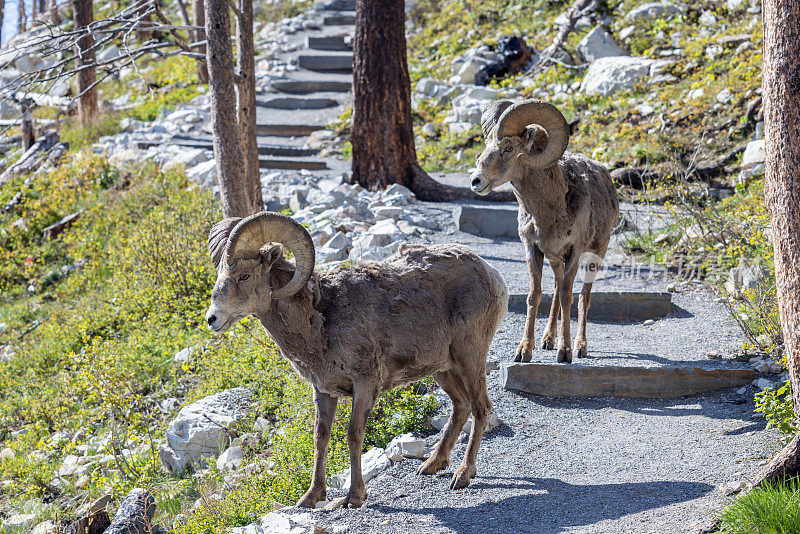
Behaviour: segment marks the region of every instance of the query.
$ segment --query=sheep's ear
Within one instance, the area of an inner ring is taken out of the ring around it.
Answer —
[[[272,243],[269,243],[260,249],[259,253],[262,263],[271,266],[282,257],[282,253],[283,253],[281,245]]]
[[[229,236],[233,229],[242,219],[238,217],[232,217],[224,219],[213,226],[210,231],[208,241],[209,253],[214,266],[218,269],[226,247],[227,245]]]
[[[548,145],[549,139],[547,132],[543,127],[534,124],[526,127],[523,133],[523,138],[526,150],[529,154],[534,155],[542,153]]]

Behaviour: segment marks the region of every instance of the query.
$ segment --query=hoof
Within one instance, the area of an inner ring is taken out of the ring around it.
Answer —
[[[571,349],[567,348],[563,348],[558,350],[557,357],[557,363],[572,363],[572,353]]]
[[[584,343],[583,345],[579,345],[576,352],[578,353],[576,355],[578,359],[585,358],[588,356],[588,351],[587,347]]]
[[[419,467],[417,471],[417,475],[433,475],[442,470],[446,468],[449,463],[448,459],[437,458],[435,454],[434,454]]]
[[[476,469],[474,466],[470,468],[466,466],[462,465],[454,472],[449,489],[454,490],[462,489],[468,486],[471,480],[476,475]]]
[[[326,490],[322,490],[322,492],[313,492],[310,488],[298,501],[296,504],[296,507],[303,508],[315,508],[317,503],[323,501],[327,500]]]
[[[360,492],[358,493],[350,493],[346,496],[342,506],[344,508],[360,508],[366,500],[367,497],[366,492]]]
[[[531,345],[529,345],[527,341],[523,341],[518,345],[515,356],[513,362],[519,362],[526,363],[531,361],[532,357],[532,352]]]
[[[541,348],[544,350],[550,350],[554,349],[555,345],[553,340],[545,338],[542,342]]]

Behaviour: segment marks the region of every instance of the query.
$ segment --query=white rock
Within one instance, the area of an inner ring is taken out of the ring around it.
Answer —
[[[730,103],[733,99],[733,94],[731,90],[727,88],[725,88],[716,95],[716,101],[722,104],[726,104]]]
[[[373,448],[362,455],[361,461],[362,471],[362,476],[365,484],[373,479],[381,472],[391,466],[391,462],[385,451],[379,448]],[[348,491],[350,487],[350,470],[348,469],[331,477],[330,486],[337,489]]]
[[[765,140],[761,139],[761,140],[752,141],[748,144],[742,157],[741,166],[743,168],[751,167],[765,162]]]
[[[468,98],[479,100],[494,100],[499,98],[500,94],[497,90],[487,87],[472,87],[464,93]]]
[[[36,525],[31,532],[31,534],[57,534],[58,530],[57,524],[52,521],[48,520]]]
[[[383,207],[378,207],[372,210],[376,220],[380,221],[386,219],[397,220],[403,213],[403,209],[399,207],[385,206],[381,206]]]
[[[741,296],[743,290],[754,290],[762,283],[766,276],[766,271],[760,266],[755,265],[751,266],[741,266],[733,268],[729,271],[729,276],[724,285],[727,292],[731,295],[735,297]]]
[[[490,63],[490,61],[481,57],[474,56],[464,61],[464,62],[457,73],[458,78],[462,83],[473,84],[475,83],[475,76],[480,68]]]
[[[44,61],[40,55],[32,53],[22,55],[15,60],[14,65],[15,68],[24,73],[32,72],[44,68]]]
[[[495,412],[491,412],[487,419],[487,423],[484,429],[484,434],[490,432],[497,427],[503,424],[502,420],[499,417]],[[468,421],[467,421],[462,429],[462,433],[468,434],[471,432],[472,422],[472,416]]]
[[[721,492],[726,495],[730,495],[741,492],[748,488],[747,482],[741,480],[739,481],[727,482],[722,484],[719,488]]]
[[[159,452],[162,464],[168,472],[180,475],[192,466],[199,464],[202,460],[215,457],[228,446],[229,439],[226,429],[234,422],[244,418],[249,414],[254,401],[252,392],[246,388],[240,387],[227,390],[201,399],[181,409],[176,418],[170,424],[166,433],[167,445],[161,448]]]
[[[755,380],[754,380],[753,384],[757,386],[762,391],[772,387],[774,385],[773,382],[765,378],[759,378]]]
[[[760,373],[768,373],[770,370],[770,365],[769,363],[765,361],[761,361],[760,363],[755,366],[755,370]]]
[[[187,170],[187,177],[193,181],[204,187],[211,187],[215,185],[216,179],[216,161],[212,159],[194,166]]]
[[[61,97],[66,96],[70,89],[70,80],[62,78],[52,82],[47,91],[47,94],[57,97]]]
[[[710,11],[704,11],[699,18],[698,21],[701,24],[708,27],[716,25],[717,19],[715,15]]]
[[[625,19],[633,21],[658,19],[665,18],[682,13],[682,7],[666,2],[643,3],[626,14]]]
[[[1,450],[0,451],[0,461],[12,459],[16,456],[14,450],[9,447],[6,447]]]
[[[577,46],[577,50],[585,61],[592,62],[599,58],[619,56],[628,56],[627,52],[616,43],[610,33],[598,25],[585,35],[579,42]]]
[[[698,89],[690,90],[687,94],[687,98],[691,100],[696,100],[702,98],[704,95],[704,89],[702,88],[696,88]]]
[[[378,247],[367,247],[353,248],[351,251],[349,257],[352,262],[360,261],[382,261],[393,255],[395,251],[392,247],[384,246]]]
[[[387,445],[386,452],[387,456],[393,461],[399,461],[405,458],[415,458],[420,459],[424,457],[425,441],[415,437],[410,432],[396,437]]]
[[[191,359],[192,356],[197,349],[194,347],[186,347],[176,353],[173,357],[173,362],[178,363],[188,363]]]
[[[434,137],[437,135],[437,131],[436,126],[432,123],[427,123],[422,126],[421,131],[424,134],[429,137]]]
[[[745,1],[746,0],[726,0],[726,6],[727,10],[732,12],[736,11],[744,5]]]
[[[231,446],[222,453],[217,460],[216,463],[217,468],[221,471],[229,471],[239,469],[243,461],[243,451],[241,446]]]
[[[99,62],[103,62],[112,61],[117,58],[121,56],[122,54],[118,46],[113,44],[103,49],[97,53],[96,60]]]
[[[611,94],[618,90],[630,89],[636,84],[644,81],[649,75],[650,68],[653,60],[644,58],[621,56],[616,57],[606,57],[598,59],[591,64],[586,73],[581,84],[581,91],[587,94],[600,94],[606,96]]]
[[[429,96],[433,96],[436,94],[438,87],[438,82],[430,78],[421,78],[415,86],[415,91]]]

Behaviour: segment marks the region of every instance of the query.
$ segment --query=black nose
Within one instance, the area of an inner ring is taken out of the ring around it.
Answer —
[[[480,185],[480,179],[476,177],[476,178],[473,179],[471,183],[473,187],[476,186]]]
[[[217,319],[216,315],[212,315],[207,318],[207,321],[209,325],[213,325],[216,321]]]

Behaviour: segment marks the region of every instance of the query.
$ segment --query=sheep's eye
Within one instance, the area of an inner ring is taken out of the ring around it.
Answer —
[[[505,152],[509,152],[513,151],[513,147],[511,146],[509,146],[505,148]]]
[[[241,275],[240,275],[239,279],[240,281],[244,281],[248,279],[249,279],[250,275],[246,273]]]

